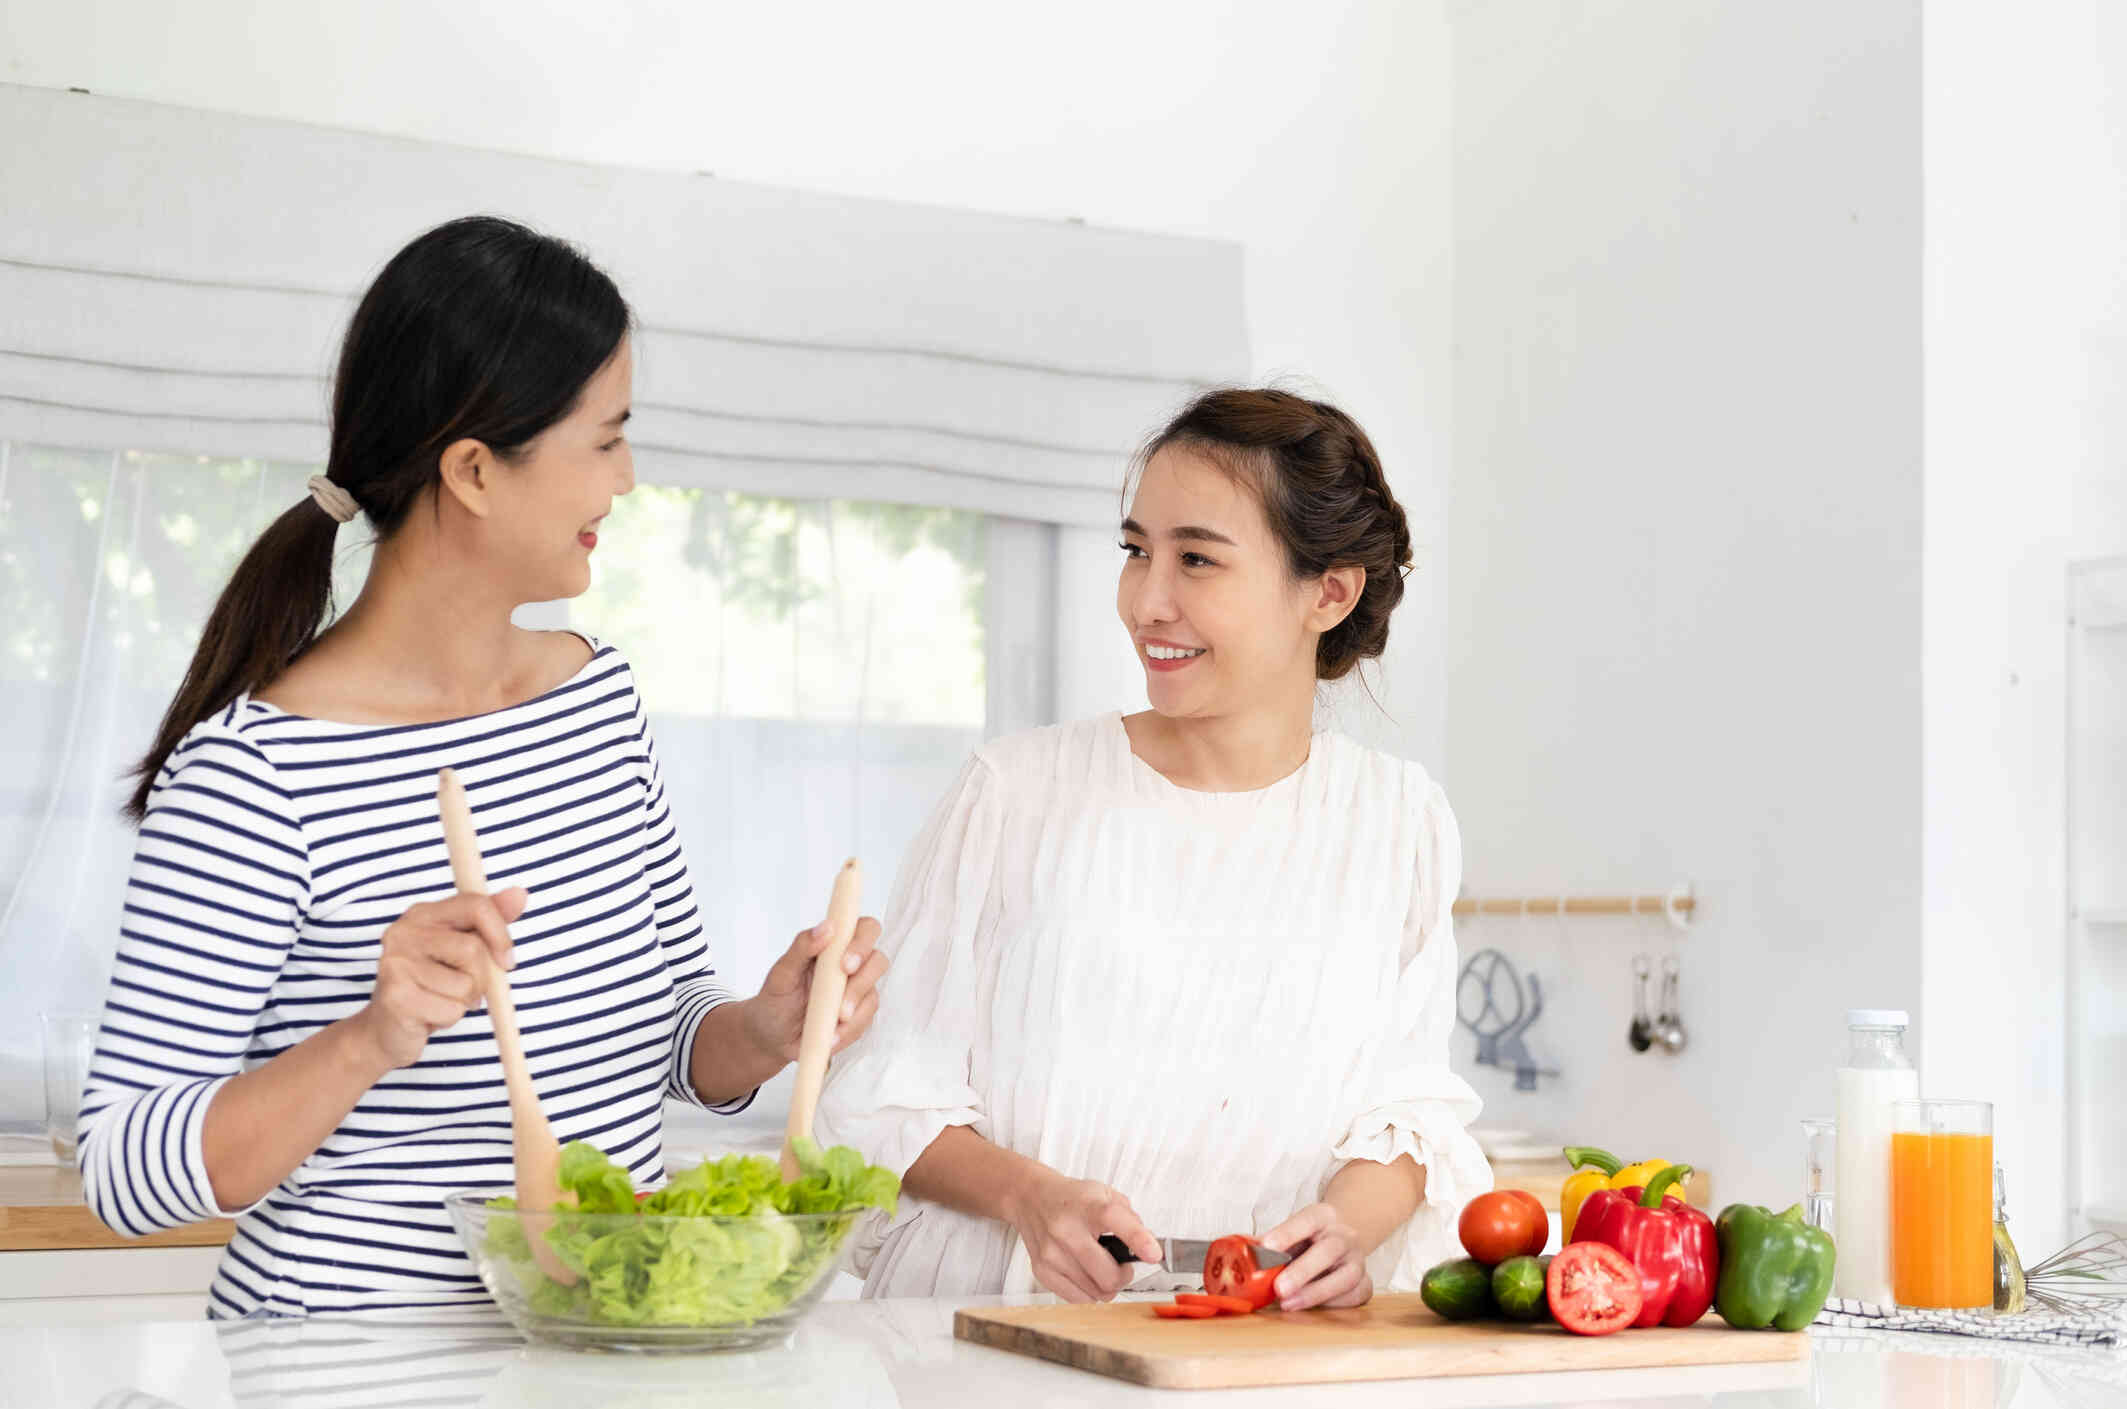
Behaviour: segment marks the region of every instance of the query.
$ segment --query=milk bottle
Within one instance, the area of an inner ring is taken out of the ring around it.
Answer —
[[[1885,1305],[1892,1304],[1890,1229],[1890,1157],[1895,1101],[1919,1099],[1918,1075],[1904,1052],[1903,1037],[1910,1020],[1904,1010],[1850,1010],[1847,1063],[1837,1073],[1837,1154],[1833,1204],[1836,1253],[1834,1296]]]

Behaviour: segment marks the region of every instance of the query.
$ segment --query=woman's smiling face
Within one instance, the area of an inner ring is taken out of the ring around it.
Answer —
[[[513,596],[526,600],[550,600],[581,595],[591,583],[590,557],[597,546],[597,532],[614,499],[630,492],[634,485],[632,452],[624,435],[632,398],[632,348],[624,338],[611,358],[588,381],[569,412],[530,441],[495,477],[489,512],[490,549],[497,564],[510,575]]]
[[[1208,717],[1240,711],[1274,693],[1313,689],[1320,584],[1296,580],[1253,487],[1194,447],[1176,443],[1162,448],[1147,463],[1122,526],[1123,560],[1116,607],[1145,671],[1149,703],[1167,717]]]

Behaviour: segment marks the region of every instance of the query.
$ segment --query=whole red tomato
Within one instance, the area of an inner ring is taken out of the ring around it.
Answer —
[[[1541,1254],[1549,1238],[1548,1212],[1534,1196],[1522,1190],[1498,1190],[1471,1200],[1461,1215],[1458,1231],[1463,1247],[1471,1257],[1490,1266],[1516,1256]]]

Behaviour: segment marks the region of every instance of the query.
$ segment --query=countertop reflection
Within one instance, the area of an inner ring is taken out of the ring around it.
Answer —
[[[578,1352],[528,1345],[496,1314],[472,1312],[210,1324],[159,1322],[0,1328],[0,1362],[10,1366],[0,1403],[32,1409],[280,1409],[285,1406],[367,1409],[714,1409],[718,1406],[806,1409],[1034,1409],[1169,1402],[1210,1409],[1231,1405],[1411,1406],[1414,1381],[1237,1391],[1158,1392],[952,1339],[953,1303],[825,1302],[784,1346],[736,1354],[653,1357]],[[1744,1409],[2127,1409],[2127,1354],[2006,1344],[1945,1336],[1818,1330],[1805,1362],[1428,1380],[1421,1401],[1428,1406],[1575,1406],[1608,1401]]]

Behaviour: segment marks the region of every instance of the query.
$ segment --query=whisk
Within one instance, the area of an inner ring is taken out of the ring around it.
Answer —
[[[2127,1241],[2110,1232],[2093,1232],[2073,1241],[2058,1252],[2025,1270],[2025,1287],[2029,1302],[2048,1310],[2062,1312],[2088,1310],[2093,1302],[2127,1299]]]

